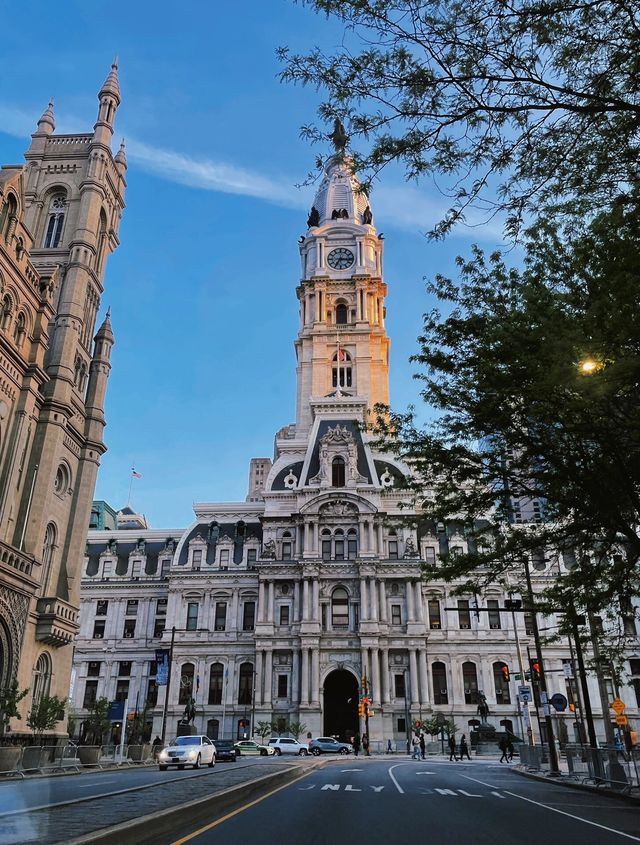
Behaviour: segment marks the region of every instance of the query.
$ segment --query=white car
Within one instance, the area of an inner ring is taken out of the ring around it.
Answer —
[[[159,769],[164,772],[170,766],[175,766],[179,769],[184,769],[186,764],[196,769],[205,764],[212,768],[215,764],[216,758],[216,749],[214,744],[207,736],[201,735],[195,736],[184,736],[178,737],[169,745],[160,751],[158,758]]]
[[[269,746],[273,748],[276,755],[287,754],[292,754],[301,756],[305,756],[308,754],[308,750],[307,746],[292,738],[278,737],[269,740]]]

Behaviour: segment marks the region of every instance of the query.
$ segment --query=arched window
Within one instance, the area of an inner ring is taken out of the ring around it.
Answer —
[[[54,484],[54,488],[56,493],[61,496],[65,495],[69,489],[71,481],[70,472],[66,464],[61,463],[58,468]]]
[[[48,654],[42,653],[39,657],[34,668],[33,675],[33,685],[32,706],[36,707],[43,697],[48,695],[50,690],[51,674],[51,660]]]
[[[64,223],[66,204],[66,195],[62,193],[55,195],[51,198],[43,243],[43,248],[48,249],[55,249],[60,245]]]
[[[97,240],[96,270],[99,274],[107,240],[107,218],[104,209],[101,209],[99,220],[99,224]]]
[[[246,662],[240,665],[239,674],[238,699],[238,704],[252,704],[253,684],[253,663]]]
[[[321,533],[322,553],[322,560],[331,560],[332,556],[332,548],[331,533],[329,529],[323,529]]]
[[[218,739],[219,735],[219,720],[215,719],[209,719],[207,722],[207,737],[212,740]]]
[[[223,675],[223,664],[216,662],[210,666],[208,704],[213,705],[218,705],[222,703]]]
[[[45,532],[42,553],[42,570],[41,595],[46,597],[49,587],[49,582],[51,575],[55,552],[57,544],[57,530],[54,523],[50,522],[47,526]]]
[[[462,672],[465,701],[466,704],[477,704],[478,700],[478,693],[477,672],[475,663],[469,661],[462,664]]]
[[[332,486],[338,488],[345,486],[345,460],[340,456],[335,456],[332,462]]]
[[[17,316],[14,328],[13,337],[14,341],[16,345],[20,346],[26,333],[26,318],[24,312],[20,311]]]
[[[448,704],[448,692],[446,672],[446,665],[442,662],[434,662],[432,665],[432,671],[434,702],[436,704]]]
[[[10,325],[11,317],[13,309],[13,303],[10,295],[6,294],[3,298],[2,303],[2,322],[1,324],[3,329],[7,329]]]
[[[181,705],[185,705],[189,702],[193,695],[193,685],[195,668],[193,663],[184,663],[181,668],[180,679],[179,696],[178,703]]]
[[[0,233],[5,241],[7,241],[14,227],[17,216],[17,199],[11,194],[10,194],[4,206],[0,220]]]
[[[344,533],[342,529],[339,528],[334,531],[334,560],[345,560],[345,546]]]
[[[509,671],[507,666],[503,661],[493,662],[493,672],[496,700],[497,704],[511,704],[509,685]]]
[[[357,531],[354,527],[348,531],[347,538],[347,555],[348,559],[352,560],[356,558],[358,553],[358,542]]]
[[[337,587],[333,592],[331,598],[332,628],[348,628],[349,622],[349,597],[346,589],[342,587]]]
[[[348,388],[353,386],[351,358],[349,353],[342,349],[338,352],[334,353],[333,357],[332,374],[332,387]]]
[[[342,303],[338,303],[336,307],[336,324],[347,324],[348,320],[348,312],[346,304]]]

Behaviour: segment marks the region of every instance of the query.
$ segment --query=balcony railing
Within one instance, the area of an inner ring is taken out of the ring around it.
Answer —
[[[37,600],[37,616],[36,639],[55,647],[62,647],[70,644],[79,629],[78,618],[78,609],[67,602],[57,597],[47,597]]]
[[[33,577],[33,567],[37,562],[33,556],[17,550],[12,546],[0,541],[0,563],[7,565],[24,574],[30,577]]]

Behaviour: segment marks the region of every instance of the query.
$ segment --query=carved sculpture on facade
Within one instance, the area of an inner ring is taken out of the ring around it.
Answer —
[[[309,228],[319,226],[320,222],[320,215],[318,210],[314,205],[310,211],[308,219],[307,224]]]
[[[321,506],[319,510],[322,516],[353,516],[357,515],[358,511],[357,507],[352,503],[341,500],[327,503]]]
[[[358,472],[358,449],[354,436],[348,428],[337,423],[334,427],[330,427],[320,440],[319,451],[319,471],[308,483],[325,487],[332,486],[331,469],[332,463],[336,457],[341,457],[344,461],[346,470],[345,477],[345,486],[353,487],[360,483],[366,483],[367,479]]]
[[[405,549],[403,557],[406,559],[417,558],[419,554],[414,541],[411,536],[406,539],[405,544]]]
[[[274,539],[269,539],[263,544],[262,559],[276,559],[276,545]]]
[[[372,224],[372,213],[369,205],[368,204],[363,213],[362,218],[363,224],[368,225]]]

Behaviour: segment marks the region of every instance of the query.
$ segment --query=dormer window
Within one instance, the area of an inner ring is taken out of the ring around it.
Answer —
[[[45,235],[43,245],[44,249],[53,249],[58,248],[62,235],[66,206],[66,196],[63,194],[57,194],[52,197],[49,208],[49,212],[45,230]]]
[[[332,487],[345,487],[345,460],[340,456],[336,456],[332,462]]]

